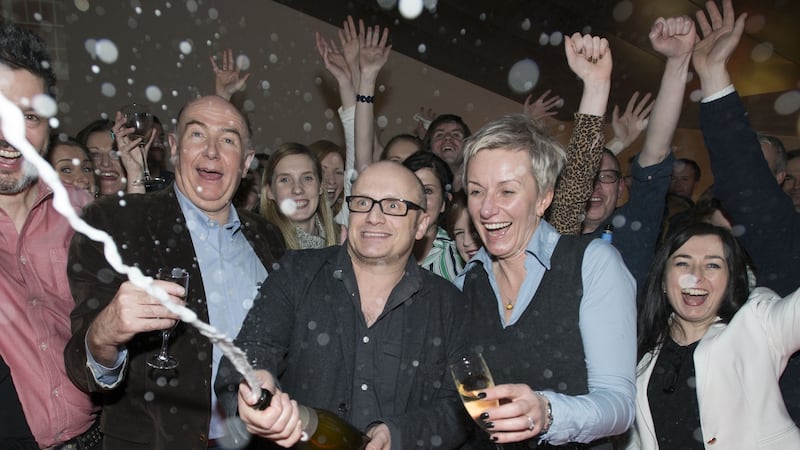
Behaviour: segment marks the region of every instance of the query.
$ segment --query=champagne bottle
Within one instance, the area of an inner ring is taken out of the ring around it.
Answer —
[[[369,440],[367,436],[343,419],[328,411],[299,405],[299,411],[300,419],[303,424],[303,433],[309,439],[297,443],[293,448],[303,450],[325,449],[330,450],[364,450]],[[266,409],[269,405],[273,396],[271,392],[262,388],[260,398],[253,408],[260,410]]]

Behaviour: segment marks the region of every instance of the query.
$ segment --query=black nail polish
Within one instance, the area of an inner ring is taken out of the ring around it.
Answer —
[[[483,412],[479,417],[481,420],[485,420],[489,418],[489,414],[487,412]]]
[[[493,437],[492,435],[491,440],[496,442],[498,439],[498,437],[494,436]]]
[[[490,429],[495,427],[493,426],[495,426],[493,422],[485,422],[485,428]]]
[[[486,397],[486,393],[484,392],[480,392],[479,394],[478,392],[477,398],[480,399],[484,399]]]

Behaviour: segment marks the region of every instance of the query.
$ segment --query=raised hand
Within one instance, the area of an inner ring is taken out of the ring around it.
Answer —
[[[352,80],[355,91],[359,86],[360,77],[359,54],[360,46],[357,32],[354,20],[352,16],[348,16],[342,27],[338,32],[340,43],[345,60],[352,75]]]
[[[427,108],[421,105],[419,113],[415,114],[414,119],[417,123],[415,131],[416,135],[421,139],[423,139],[426,133],[428,128],[437,115],[432,108]]]
[[[563,106],[563,99],[557,95],[547,98],[551,91],[549,89],[537,98],[535,102],[531,103],[532,93],[526,99],[523,106],[523,112],[535,121],[539,121],[547,117],[553,116],[558,113],[557,109]]]
[[[213,56],[209,57],[215,76],[215,94],[229,100],[237,92],[244,89],[246,82],[250,75],[250,73],[242,75],[234,59],[232,48],[222,52],[222,68],[218,66]]]
[[[649,37],[654,50],[669,58],[690,55],[693,49],[696,38],[694,23],[688,16],[682,16],[678,17],[671,17],[666,19],[659,17],[654,23],[650,30]]]
[[[326,68],[337,80],[340,84],[344,82],[352,84],[352,74],[345,60],[345,58],[339,50],[334,42],[328,43],[320,33],[316,31],[315,38],[317,51],[322,58]]]
[[[622,145],[619,149],[611,148],[616,153],[631,145],[648,125],[648,117],[654,105],[650,100],[652,94],[648,93],[637,103],[640,92],[636,91],[629,100],[623,114],[619,115],[619,107],[615,105],[612,115],[612,126],[614,133],[614,139]]]
[[[565,51],[569,66],[574,73],[585,82],[606,81],[610,79],[611,71],[613,65],[610,48],[607,40],[598,36],[582,35],[579,33],[575,33],[570,37],[565,37]]]
[[[742,14],[736,19],[731,0],[724,0],[722,15],[713,1],[707,1],[706,6],[710,22],[702,10],[697,11],[696,16],[703,38],[695,44],[692,59],[695,69],[700,77],[704,92],[710,94],[717,90],[726,87],[730,82],[725,65],[738,44],[744,29],[746,13]],[[714,86],[707,86],[710,82]]]
[[[363,20],[359,20],[359,30],[358,37],[360,49],[359,50],[359,63],[362,75],[368,75],[376,77],[378,73],[387,61],[391,49],[391,45],[387,45],[388,37],[388,28],[384,28],[382,33],[379,25],[365,28]]]
[[[126,119],[124,115],[118,111],[115,116],[115,120],[112,130],[118,153],[121,164],[125,170],[128,182],[126,192],[131,193],[137,192],[141,193],[145,192],[144,185],[141,181],[144,174],[144,161],[155,138],[156,130],[152,130],[147,142],[142,143],[142,138],[130,139],[129,135],[135,130],[132,128],[125,128]]]

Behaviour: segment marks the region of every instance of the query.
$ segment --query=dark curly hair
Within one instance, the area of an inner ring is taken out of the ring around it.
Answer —
[[[16,70],[25,70],[42,79],[45,84],[46,92],[55,99],[55,89],[56,79],[51,58],[42,39],[31,31],[11,22],[3,21],[0,25],[0,62]]]

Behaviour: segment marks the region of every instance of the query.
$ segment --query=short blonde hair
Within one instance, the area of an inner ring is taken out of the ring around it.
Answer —
[[[479,152],[483,150],[502,149],[522,151],[527,151],[530,157],[532,173],[540,193],[554,190],[556,182],[566,163],[566,152],[560,144],[549,136],[532,120],[524,114],[512,114],[501,117],[487,124],[466,140],[464,148],[464,162],[461,175],[464,187],[467,183],[466,176],[470,160]]]

